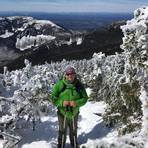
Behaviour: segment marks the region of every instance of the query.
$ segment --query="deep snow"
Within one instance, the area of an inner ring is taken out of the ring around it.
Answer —
[[[78,138],[79,144],[84,145],[86,145],[93,142],[94,140],[103,138],[104,137],[112,130],[104,126],[102,119],[102,117],[100,117],[94,114],[95,113],[100,113],[104,112],[105,107],[105,103],[103,102],[94,102],[96,103],[91,102],[87,102],[83,107],[81,107],[78,124]],[[40,147],[47,148],[56,148],[58,132],[58,122],[56,114],[56,108],[54,108],[49,114],[49,116],[43,117],[42,118],[40,123],[37,123],[35,131],[34,131],[31,129],[23,129],[18,132],[22,135],[23,135],[23,138],[19,145],[19,148],[42,148]],[[66,148],[70,148],[69,139],[67,134]],[[50,107],[52,108],[53,106],[51,105]]]

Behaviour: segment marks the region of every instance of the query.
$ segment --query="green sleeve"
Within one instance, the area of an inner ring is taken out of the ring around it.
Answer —
[[[82,106],[87,102],[88,98],[88,96],[86,92],[85,88],[83,88],[80,93],[81,95],[80,94],[81,98],[76,100],[77,107],[81,107]]]
[[[53,87],[52,89],[51,96],[52,103],[56,106],[59,107],[63,106],[63,100],[60,100],[59,97],[60,92],[61,88],[61,84],[62,86],[61,81],[58,81]]]

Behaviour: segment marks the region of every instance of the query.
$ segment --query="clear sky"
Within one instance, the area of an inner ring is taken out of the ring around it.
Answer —
[[[148,6],[148,0],[0,0],[0,11],[26,11],[33,12],[31,11],[38,12],[132,12],[137,8],[138,8],[142,6]]]

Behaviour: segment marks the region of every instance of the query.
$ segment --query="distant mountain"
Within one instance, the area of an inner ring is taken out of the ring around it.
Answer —
[[[50,45],[50,42],[52,45],[53,40],[57,45],[66,44],[71,44],[72,42],[72,34],[70,31],[59,26],[50,21],[44,20],[38,20],[34,19],[31,17],[27,17],[13,16],[15,17],[10,17],[0,18],[0,65],[1,67],[7,65],[16,59],[27,53],[37,50],[37,49],[41,46],[45,47],[42,45],[46,44]]]
[[[117,22],[106,27],[99,28],[92,32],[88,33],[84,33],[74,31],[70,31],[63,27],[55,24],[48,20],[37,20],[31,17],[17,16],[9,17],[0,18],[0,71],[3,72],[3,66],[8,66],[8,69],[11,70],[20,68],[24,67],[24,59],[26,58],[30,60],[33,65],[38,64],[42,64],[46,61],[48,62],[60,60],[64,58],[69,60],[74,59],[78,59],[91,58],[94,52],[99,52],[101,51],[107,54],[113,54],[116,52],[121,52],[120,45],[122,41],[122,33],[120,29],[120,25],[124,24],[126,22]]]

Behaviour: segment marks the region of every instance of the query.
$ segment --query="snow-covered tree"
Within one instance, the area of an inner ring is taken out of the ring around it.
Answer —
[[[139,91],[141,87],[147,86],[148,78],[148,69],[147,71],[148,65],[147,67],[148,59],[148,43],[147,38],[148,34],[147,33],[148,27],[147,23],[148,19],[148,7],[143,7],[138,9],[134,11],[134,17],[132,20],[128,21],[126,25],[121,27],[123,31],[124,35],[123,39],[123,43],[121,47],[123,48],[125,53],[127,57],[127,63],[125,68],[126,70],[125,75],[126,73],[126,80],[130,82],[130,85],[132,81],[136,82],[137,81],[138,86],[139,84]],[[145,99],[142,97],[144,92],[142,88],[141,93],[142,93],[141,96],[140,96],[143,108],[143,113],[145,119],[145,113],[147,109],[145,105]],[[145,90],[146,94],[148,90],[146,88]],[[146,121],[144,120],[145,125],[146,125]],[[140,92],[139,95],[137,95],[139,98]]]
[[[95,94],[96,98],[102,98],[108,105],[104,118],[109,125],[117,123],[121,125],[124,125],[124,129],[120,130],[120,133],[130,132],[136,129],[141,127],[141,121],[142,115],[141,104],[144,104],[140,100],[140,92],[141,86],[147,82],[147,73],[148,53],[147,34],[148,26],[147,24],[148,8],[146,7],[135,10],[133,19],[127,22],[127,24],[121,27],[124,35],[123,39],[123,43],[121,47],[124,51],[123,53],[114,55],[112,56],[108,56],[102,60],[102,64],[99,65],[97,69],[100,70],[101,68],[101,75],[97,75],[99,80],[95,79],[95,91],[92,92],[92,95]],[[101,77],[101,82],[100,80]]]

